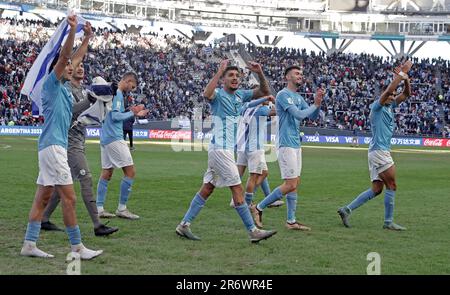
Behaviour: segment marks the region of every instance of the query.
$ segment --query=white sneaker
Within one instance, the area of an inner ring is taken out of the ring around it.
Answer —
[[[112,218],[116,217],[116,215],[108,212],[104,210],[102,211],[98,211],[98,214],[99,218]]]
[[[276,200],[278,201],[275,201],[267,206],[267,207],[271,208],[278,207],[282,206],[284,203],[284,201],[280,200]]]
[[[81,243],[81,244],[71,246],[72,254],[76,257],[78,257],[79,254],[80,259],[85,260],[89,260],[94,258],[102,254],[103,252],[103,250],[99,250],[95,251],[96,250],[91,250],[87,248]]]
[[[256,229],[253,231],[249,232],[249,237],[251,242],[254,243],[258,243],[259,241],[267,239],[277,233],[277,231],[273,230],[268,230]]]
[[[54,255],[52,255],[41,250],[37,248],[36,243],[31,241],[24,241],[24,243],[20,254],[23,256],[35,257],[48,258],[54,258]]]
[[[125,218],[126,219],[135,220],[141,218],[137,215],[132,213],[127,209],[123,210],[119,210],[117,209],[115,213],[117,217]]]

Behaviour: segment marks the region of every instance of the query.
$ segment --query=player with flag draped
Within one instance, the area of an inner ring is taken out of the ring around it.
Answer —
[[[38,74],[39,78],[45,76],[42,82],[42,91],[34,87],[35,93],[42,93],[41,99],[42,112],[44,116],[44,123],[42,132],[39,138],[38,145],[39,175],[37,181],[38,186],[30,213],[23,246],[20,255],[50,258],[54,256],[37,248],[36,243],[39,237],[44,209],[55,189],[61,197],[64,221],[71,246],[71,250],[74,254],[82,259],[91,259],[101,254],[103,250],[95,251],[87,248],[82,244],[80,229],[77,223],[75,208],[76,197],[67,158],[68,136],[68,131],[71,123],[73,98],[69,90],[63,84],[70,79],[73,73],[73,67],[71,61],[72,53],[77,26],[77,16],[71,15],[60,25],[61,31],[54,34],[61,34],[59,39],[63,39],[65,33],[67,37],[64,45],[57,58],[49,64],[49,74]],[[48,67],[38,64],[38,68],[45,70]],[[59,49],[55,47],[51,51],[57,53]]]

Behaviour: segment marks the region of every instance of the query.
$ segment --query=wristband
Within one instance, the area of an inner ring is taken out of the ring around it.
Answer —
[[[407,78],[408,80],[408,75],[402,71],[401,71],[397,74],[402,77],[402,79],[406,80]]]

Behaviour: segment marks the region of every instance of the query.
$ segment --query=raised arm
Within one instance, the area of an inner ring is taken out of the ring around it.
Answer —
[[[390,96],[394,93],[401,81],[406,78],[407,80],[407,72],[411,69],[412,65],[411,61],[408,60],[400,66],[401,71],[400,71],[398,75],[395,75],[394,79],[389,85],[385,91],[382,94],[380,98],[380,103],[381,105],[385,105]]]
[[[91,25],[88,21],[84,26],[84,37],[82,42],[80,46],[73,55],[72,58],[72,64],[74,68],[75,69],[76,69],[78,65],[82,62],[84,57],[88,50],[88,46],[90,39],[94,36]]]
[[[257,99],[253,100],[247,104],[249,108],[258,106],[259,105],[268,101],[274,102],[275,98],[272,96],[267,96]]]
[[[298,120],[302,120],[310,116],[319,108],[314,104],[303,110],[298,109],[297,107],[293,105],[288,108],[287,110],[292,116]]]
[[[77,24],[77,17],[74,15],[67,17],[67,21],[69,25],[70,29],[68,36],[64,45],[61,51],[57,62],[54,68],[54,70],[57,80],[61,80],[62,77],[66,66],[67,66],[67,64],[71,58],[74,42]]]
[[[315,112],[319,109],[322,101],[323,95],[323,90],[319,88],[316,93],[314,100],[314,104],[305,109],[299,109],[295,106],[293,105],[288,108],[287,111],[298,120],[302,120],[309,117],[311,118],[314,113]]]
[[[400,94],[395,97],[395,101],[397,105],[398,105],[407,99],[411,94],[411,86],[410,81],[408,76],[406,76],[406,79],[404,76],[404,88],[401,94]],[[400,67],[397,67],[394,71],[398,76],[401,70]]]
[[[203,96],[210,100],[214,98],[215,93],[215,89],[217,88],[219,81],[228,65],[229,61],[228,59],[221,61],[219,68],[217,72],[207,85],[203,93]]]
[[[142,103],[141,105],[133,106],[129,107],[130,111],[125,112],[113,111],[112,113],[112,117],[113,121],[124,121],[129,119],[135,116],[140,117],[146,116],[148,114],[149,110],[144,108],[146,107]]]
[[[270,95],[270,90],[268,82],[264,75],[261,65],[257,63],[253,62],[249,62],[247,68],[251,71],[258,75],[259,81],[259,88],[254,90],[253,93],[253,99],[261,97]]]

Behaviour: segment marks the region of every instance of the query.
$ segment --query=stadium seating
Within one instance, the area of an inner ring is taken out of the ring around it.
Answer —
[[[140,80],[138,89],[132,98],[137,102],[146,104],[150,111],[148,120],[165,120],[182,115],[192,119],[196,110],[201,110],[203,119],[209,116],[209,108],[202,96],[203,89],[215,72],[219,61],[226,56],[228,49],[224,47],[218,47],[212,50],[183,37],[153,34],[141,35],[98,29],[85,62],[86,76],[86,84],[95,76],[101,76],[110,81],[117,81],[122,73],[131,70],[136,72]],[[320,118],[315,121],[305,121],[304,125],[339,129],[369,131],[369,106],[374,97],[378,96],[391,78],[393,60],[366,54],[354,54],[336,53],[328,56],[322,53],[308,53],[304,50],[277,48],[260,48],[247,45],[246,49],[253,59],[261,63],[274,90],[278,91],[283,87],[282,72],[287,65],[299,63],[303,65],[306,82],[299,90],[307,99],[311,99],[315,89],[319,84],[327,89]],[[0,125],[42,125],[42,118],[34,118],[31,114],[31,105],[29,99],[20,95],[20,89],[28,70],[54,29],[55,24],[47,22],[0,19],[1,30],[0,47]],[[414,66],[410,74],[412,85],[412,97],[398,108],[396,115],[396,133],[433,136],[448,136],[445,126],[450,122],[450,62],[442,59],[420,60],[414,58]],[[248,86],[251,77],[245,76],[244,86]]]

